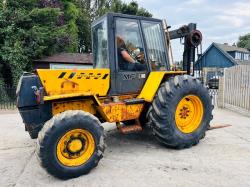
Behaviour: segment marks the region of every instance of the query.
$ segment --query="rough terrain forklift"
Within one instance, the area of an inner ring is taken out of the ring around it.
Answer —
[[[26,129],[32,138],[37,138],[37,155],[42,166],[51,174],[59,178],[65,179],[79,176],[87,173],[96,166],[103,155],[105,146],[104,139],[104,130],[100,123],[107,122],[116,123],[118,130],[122,133],[128,133],[141,131],[145,125],[149,126],[157,140],[168,147],[178,149],[187,148],[197,144],[204,136],[212,117],[212,109],[211,100],[207,90],[200,81],[187,74],[191,66],[187,66],[195,48],[200,41],[199,34],[192,25],[186,26],[173,32],[166,33],[161,20],[157,19],[111,13],[109,13],[94,22],[92,27],[93,59],[94,69],[61,69],[57,70],[39,69],[32,73],[24,73],[20,79],[17,90],[17,105]],[[188,43],[186,47],[186,59],[184,63],[184,71],[171,71],[169,62],[168,45],[169,40],[183,36]],[[127,51],[135,61],[133,63],[124,61],[121,62],[118,38],[119,37]],[[130,63],[128,70],[123,64]]]

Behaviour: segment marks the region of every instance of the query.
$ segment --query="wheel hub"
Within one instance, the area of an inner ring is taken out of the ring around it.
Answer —
[[[195,131],[199,126],[202,121],[203,113],[203,106],[202,102],[198,96],[192,95],[187,95],[179,102],[176,109],[175,118],[176,124],[179,130],[184,133],[191,133]]]
[[[187,106],[183,106],[182,110],[181,108],[180,110],[180,114],[179,112],[180,118],[182,118],[186,119],[186,117],[188,117],[190,112],[189,108]]]
[[[62,136],[59,140],[59,141],[57,145],[57,157],[60,162],[64,165],[69,166],[78,166],[85,163],[92,155],[94,153],[95,147],[95,143],[94,139],[92,135],[89,131],[82,129],[75,129],[69,131]]]
[[[84,149],[85,145],[85,140],[81,137],[76,137],[78,138],[72,137],[71,138],[67,143],[66,141],[66,150],[69,154],[69,155],[73,156],[78,154]]]

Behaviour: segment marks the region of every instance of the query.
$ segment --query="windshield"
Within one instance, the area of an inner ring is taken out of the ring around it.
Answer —
[[[106,18],[100,22],[93,27],[92,31],[92,35],[93,47],[92,46],[94,61],[94,67],[97,68],[108,68],[108,53],[107,34],[107,22]]]
[[[145,38],[147,45],[148,55],[149,61],[151,65],[153,71],[162,70],[167,70],[166,66],[167,64],[166,51],[165,47],[164,38],[163,32],[162,32],[160,23],[151,22],[147,21],[142,21],[143,33],[144,31]]]

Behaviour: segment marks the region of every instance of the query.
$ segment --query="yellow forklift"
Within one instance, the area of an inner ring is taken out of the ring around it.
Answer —
[[[207,90],[199,80],[187,74],[190,70],[190,60],[194,59],[194,51],[201,41],[201,35],[192,24],[170,32],[166,35],[166,30],[163,26],[162,20],[121,14],[109,13],[92,23],[93,63],[93,69],[65,69],[58,70],[38,69],[32,73],[24,73],[20,79],[17,90],[17,106],[22,117],[26,129],[32,138],[37,138],[37,154],[41,164],[50,174],[63,179],[77,177],[88,172],[97,165],[103,154],[105,148],[104,137],[104,130],[100,123],[107,122],[116,123],[118,130],[122,133],[140,132],[147,124],[158,141],[168,147],[178,149],[187,148],[197,144],[204,136],[211,120],[213,107]],[[184,71],[171,71],[169,61],[168,48],[170,39],[185,37],[184,64]],[[122,58],[126,52],[133,61],[127,61]]]

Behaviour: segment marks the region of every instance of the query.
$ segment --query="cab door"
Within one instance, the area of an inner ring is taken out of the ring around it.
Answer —
[[[115,79],[116,93],[121,94],[140,93],[143,86],[149,73],[148,69],[148,65],[146,56],[146,52],[139,20],[135,19],[115,17],[115,48],[116,72]],[[132,63],[125,60],[121,54],[121,50],[124,50],[134,59],[136,63]],[[126,44],[122,46],[122,49],[120,47],[122,40]],[[119,37],[119,42],[118,40]]]

